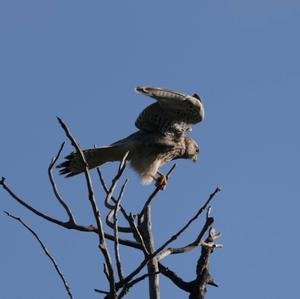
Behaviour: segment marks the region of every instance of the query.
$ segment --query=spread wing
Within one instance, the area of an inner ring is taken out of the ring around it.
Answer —
[[[196,93],[192,96],[167,89],[152,87],[137,87],[136,91],[153,98],[157,100],[157,102],[150,105],[143,110],[139,115],[135,123],[135,124],[138,129],[150,132],[155,132],[177,134],[181,134],[187,131],[191,130],[191,126],[202,121],[204,117],[204,108],[200,98]]]

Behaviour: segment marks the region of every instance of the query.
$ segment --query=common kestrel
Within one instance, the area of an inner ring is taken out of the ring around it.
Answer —
[[[107,162],[118,161],[122,160],[127,151],[129,154],[127,159],[140,176],[143,183],[147,184],[151,183],[153,179],[159,184],[165,184],[165,177],[159,172],[159,168],[171,160],[180,159],[189,159],[196,161],[199,154],[199,147],[195,140],[185,134],[191,130],[192,125],[201,122],[204,117],[204,108],[200,98],[196,93],[192,96],[167,89],[152,87],[137,87],[136,91],[158,100],[144,109],[137,118],[135,125],[139,130],[131,135],[108,146],[87,149],[83,150],[89,169],[97,167]],[[60,168],[60,174],[70,177],[83,172],[84,168],[81,159],[77,153],[72,153],[65,158],[67,160],[57,166]]]

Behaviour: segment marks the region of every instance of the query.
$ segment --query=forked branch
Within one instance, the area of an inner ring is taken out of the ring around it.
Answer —
[[[60,194],[57,188],[52,172],[54,166],[59,158],[64,146],[65,142],[63,142],[60,147],[58,152],[56,156],[53,157],[49,165],[48,170],[48,174],[51,185],[55,196],[60,204],[62,205],[66,212],[69,218],[69,223],[75,224],[75,219],[72,212],[70,207],[67,205],[65,201]]]

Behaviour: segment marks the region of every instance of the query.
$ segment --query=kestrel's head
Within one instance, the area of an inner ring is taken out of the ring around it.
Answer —
[[[185,137],[185,151],[184,158],[193,160],[195,162],[197,159],[199,155],[199,147],[196,141],[191,138],[192,137],[186,136]]]

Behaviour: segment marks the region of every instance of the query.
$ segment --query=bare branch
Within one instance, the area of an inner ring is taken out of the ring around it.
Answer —
[[[170,255],[175,254],[185,253],[190,251],[202,245],[205,242],[202,242],[202,239],[204,235],[209,228],[213,223],[214,219],[212,217],[208,217],[202,229],[196,239],[191,243],[185,246],[176,248],[169,248],[165,251],[158,254],[157,259],[160,260]]]
[[[109,294],[109,292],[98,289],[94,289],[95,292],[107,295]]]
[[[142,249],[144,253],[144,254],[148,255],[149,253],[149,252],[146,246],[142,235],[137,226],[135,222],[135,220],[132,214],[131,213],[128,219],[127,219],[129,223],[133,230],[135,238],[136,238],[138,242],[142,245]]]
[[[50,222],[65,228],[79,231],[84,232],[89,232],[98,233],[98,231],[96,227],[92,225],[85,226],[70,222],[69,221],[65,222],[59,220],[49,216],[32,207],[32,206],[27,203],[13,192],[8,186],[5,182],[5,178],[3,176],[1,180],[0,179],[0,184],[7,193],[20,204],[27,209],[32,212],[36,215]],[[137,243],[130,240],[127,240],[119,239],[119,243],[123,245],[138,249],[142,249],[140,245]],[[111,235],[107,233],[105,233],[105,238],[110,239],[108,240],[115,241],[114,236]]]
[[[206,208],[212,200],[217,193],[221,191],[221,190],[218,186],[212,194],[211,194],[206,202],[197,212],[181,229],[168,240],[158,249],[157,248],[157,253],[164,249],[167,245],[174,241],[190,226],[200,215]]]
[[[112,210],[110,210],[106,217],[106,223],[110,228],[114,229],[114,224],[113,220],[114,216],[114,209]],[[132,228],[128,227],[118,226],[118,231],[124,233],[133,233]],[[119,208],[120,210],[120,207]]]
[[[212,227],[213,218],[209,216],[210,214],[210,208],[208,208],[206,222],[201,232],[197,238],[194,243],[202,246],[201,253],[197,263],[196,273],[197,275],[196,279],[190,282],[186,282],[181,278],[174,272],[165,267],[159,262],[159,268],[162,274],[169,278],[176,286],[189,293],[189,299],[204,299],[207,289],[207,285],[218,286],[214,281],[213,277],[209,274],[209,256],[217,246],[213,241],[222,235],[219,233]],[[208,226],[210,228],[208,236],[205,241],[201,241],[203,233],[207,230]],[[187,247],[180,248],[185,250]]]
[[[110,187],[108,191],[104,203],[105,201],[105,206],[110,209],[114,209],[114,205],[111,205],[110,202],[111,199],[115,189],[119,180],[126,168],[126,160],[129,154],[127,151],[120,163],[118,171],[115,177],[113,178],[111,187]]]
[[[176,164],[174,164],[171,168],[166,175],[167,181],[168,179],[175,169],[176,168]]]
[[[108,271],[106,263],[104,263],[103,266],[103,271],[108,281],[109,281],[110,278],[109,277]]]
[[[106,184],[101,171],[100,168],[97,168],[97,171],[99,178],[100,181],[104,191],[109,198],[113,201],[114,205],[113,205],[109,204],[105,206],[110,209],[110,211],[106,217],[106,223],[109,227],[113,229],[114,225],[111,219],[113,218],[113,211],[115,203],[116,205],[117,199],[112,195],[113,194],[109,195],[110,192]],[[127,227],[118,227],[119,232],[127,233],[131,233],[133,232],[131,228]],[[129,217],[127,213],[121,204],[119,206],[121,212],[125,219],[128,219]],[[122,164],[121,162],[120,166]],[[122,193],[122,188],[121,191]]]
[[[210,207],[212,206],[208,206],[207,208],[206,219],[208,219],[210,217],[212,208]]]
[[[74,298],[72,294],[71,290],[67,283],[65,278],[53,256],[51,255],[49,251],[39,237],[35,231],[31,228],[20,218],[13,215],[6,211],[3,212],[9,217],[17,221],[22,224],[22,226],[26,228],[35,238],[38,241],[44,252],[48,257],[52,263],[55,269],[62,281],[67,292],[69,296],[69,298],[73,299]]]
[[[64,122],[58,117],[58,121],[77,152],[79,154],[84,165],[84,171],[88,192],[88,196],[93,212],[95,220],[96,220],[99,239],[99,247],[104,257],[108,270],[109,276],[110,292],[114,297],[116,296],[115,283],[114,272],[110,255],[106,244],[100,212],[98,208],[94,194],[91,178],[89,172],[88,165],[84,155],[79,145]]]
[[[186,282],[181,278],[174,272],[160,263],[157,264],[159,264],[159,268],[160,272],[170,279],[176,286],[183,290],[187,292],[190,292],[190,283]]]
[[[128,292],[130,288],[131,288],[136,284],[140,282],[150,276],[159,274],[161,272],[159,271],[158,271],[154,273],[149,273],[142,275],[139,277],[131,281],[131,282],[124,286],[124,287],[121,291],[117,298],[120,299],[124,297]],[[95,292],[107,295],[109,295],[109,292],[98,289],[94,289]]]
[[[136,284],[140,282],[146,278],[150,276],[156,275],[160,273],[160,271],[157,271],[153,273],[149,273],[142,275],[139,277],[133,280],[129,283],[124,286],[118,297],[118,299],[120,299],[124,297],[124,295],[126,295],[131,287],[132,287]]]
[[[136,242],[135,242],[131,240],[123,239],[119,238],[119,242],[122,246],[123,245],[133,248],[137,249],[142,250],[142,249],[141,245]],[[105,238],[111,241],[115,241],[114,237],[111,234],[105,233]]]
[[[109,190],[106,184],[102,173],[99,167],[97,167],[96,170],[101,184],[106,194],[107,192],[108,194]]]
[[[20,204],[32,212],[48,221],[52,222],[61,226],[65,226],[66,227],[71,224],[69,222],[64,222],[51,217],[39,211],[28,204],[19,197],[9,188],[5,182],[5,178],[3,176],[0,182],[0,183],[0,184],[6,192],[10,194],[11,197],[13,198]]]
[[[136,269],[131,272],[124,280],[117,283],[116,285],[117,289],[124,286],[127,283],[136,275],[140,272],[147,263],[164,249],[169,244],[175,240],[193,223],[206,208],[212,200],[216,194],[222,190],[218,186],[212,194],[211,194],[206,202],[190,220],[175,234],[156,250],[152,253],[145,257],[145,258]]]
[[[59,150],[56,156],[53,157],[48,168],[48,174],[51,185],[56,198],[66,211],[68,215],[69,219],[69,222],[74,223],[75,223],[75,219],[70,208],[66,203],[62,197],[59,193],[54,179],[52,174],[52,170],[58,159],[63,149],[65,143],[64,141],[61,145]]]
[[[125,180],[125,182],[122,187],[116,204],[115,203],[114,214],[114,234],[115,240],[114,244],[115,256],[118,274],[119,276],[119,280],[122,280],[124,277],[124,272],[122,266],[120,254],[119,245],[118,239],[119,239],[118,223],[118,219],[117,215],[119,208],[124,192],[125,188],[127,184],[128,180]]]

